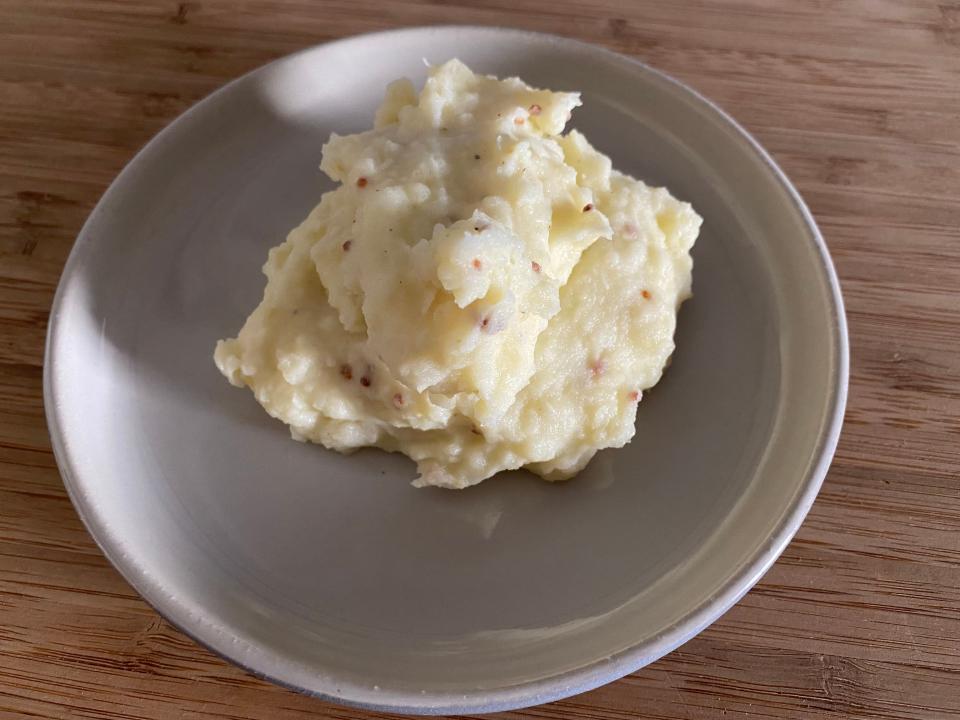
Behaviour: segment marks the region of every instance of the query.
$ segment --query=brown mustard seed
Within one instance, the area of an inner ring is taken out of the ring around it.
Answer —
[[[641,293],[642,297],[646,300],[647,300],[651,299],[652,295],[651,294],[648,290],[645,289],[641,291]]]
[[[588,203],[583,207],[582,211],[584,212],[588,212],[593,210],[594,209],[594,205],[592,203]]]
[[[362,188],[366,187],[368,183],[368,181],[366,177],[361,177],[357,179],[356,183],[357,187]]]
[[[343,364],[340,368],[340,373],[343,378],[347,380],[352,380],[352,367],[348,364]]]
[[[479,270],[482,268],[482,263],[480,259],[478,258],[474,258],[471,264],[474,269]]]
[[[341,246],[343,251],[346,252],[350,250],[352,246],[352,240],[347,240]]]
[[[370,387],[371,383],[371,379],[367,376],[365,375],[360,378],[360,384],[364,387]]]

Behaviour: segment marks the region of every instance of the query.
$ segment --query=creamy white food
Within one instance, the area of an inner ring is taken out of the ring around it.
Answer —
[[[419,96],[408,80],[391,83],[371,132],[332,137],[323,148],[322,170],[339,184],[267,258],[265,295],[236,338],[218,342],[215,363],[232,384],[249,387],[266,411],[289,425],[292,435],[345,453],[368,445],[404,453],[418,463],[416,484],[463,488],[502,471],[522,467],[552,481],[578,473],[599,449],[622,446],[632,438],[640,394],[658,381],[673,350],[677,306],[691,294],[691,251],[702,221],[690,205],[619,172],[575,130],[562,134],[580,95],[531,88],[517,78],[501,80],[475,74],[457,60],[433,68]]]

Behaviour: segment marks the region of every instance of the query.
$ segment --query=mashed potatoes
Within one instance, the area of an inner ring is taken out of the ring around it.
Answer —
[[[671,354],[677,307],[690,293],[692,261],[689,254],[702,221],[689,205],[619,172],[576,131],[561,134],[580,95],[531,88],[516,78],[500,80],[475,74],[456,59],[433,69],[420,95],[406,79],[390,85],[372,131],[346,136],[333,135],[323,149],[322,170],[339,184],[267,258],[265,295],[236,338],[217,343],[215,364],[234,385],[250,387],[266,412],[290,425],[292,435],[345,453],[366,445],[402,452],[418,462],[418,484],[463,488],[503,470],[524,467],[552,481],[578,472],[600,448],[624,446],[633,436],[636,410],[643,390],[656,384]]]

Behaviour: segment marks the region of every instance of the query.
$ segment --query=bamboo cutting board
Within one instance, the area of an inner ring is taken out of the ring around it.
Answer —
[[[633,55],[683,80],[721,104],[767,147],[800,189],[821,225],[843,284],[851,333],[852,373],[846,424],[833,468],[802,531],[763,581],[718,623],[668,657],[612,685],[552,705],[501,715],[505,718],[687,719],[732,718],[960,719],[960,3],[895,0],[766,0],[655,2],[608,0],[486,0],[475,2],[340,0],[141,2],[118,0],[0,0],[0,718],[387,718],[336,707],[267,684],[207,653],[155,615],[110,567],[84,530],[66,496],[52,456],[41,405],[44,331],[57,279],[80,226],[109,182],[140,146],[181,111],[227,81],[282,54],[345,35],[397,26],[445,22],[508,25],[568,35]]]

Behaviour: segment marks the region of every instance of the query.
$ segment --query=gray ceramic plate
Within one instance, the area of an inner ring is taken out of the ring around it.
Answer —
[[[307,50],[241,78],[194,107],[154,139],[120,175],[89,218],[67,264],[52,312],[45,372],[47,411],[57,459],[76,507],[106,555],[153,606],[198,641],[259,675],[340,702],[404,712],[477,712],[519,707],[571,695],[631,672],[683,643],[719,616],[756,582],[790,540],[815,497],[836,445],[845,399],[848,351],[840,293],[824,243],[796,192],[766,154],[727,116],[691,90],[630,59],[561,38],[497,29],[434,26],[363,36]],[[295,441],[244,392],[228,386],[210,360],[215,340],[234,333],[261,295],[265,252],[305,215],[329,185],[318,170],[321,146],[330,133],[366,129],[386,84],[400,74],[422,82],[425,58],[436,63],[455,56],[483,72],[519,76],[538,86],[585,91],[574,121],[618,167],[691,201],[706,220],[695,250],[694,298],[682,309],[674,365],[640,405],[635,441],[622,450],[602,452],[574,482],[551,485],[517,472],[463,492],[413,489],[411,462],[372,449],[347,457]]]

